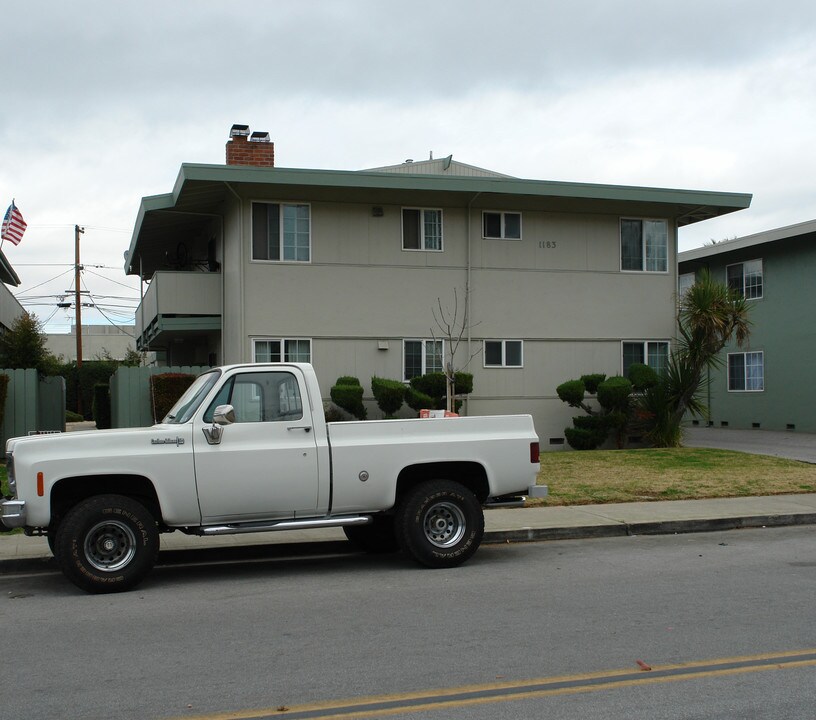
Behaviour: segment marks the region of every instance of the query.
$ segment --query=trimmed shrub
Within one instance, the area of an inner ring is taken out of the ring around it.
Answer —
[[[403,403],[405,391],[405,386],[401,381],[379,378],[375,376],[371,380],[372,391],[379,408],[387,418],[392,418],[399,410]]]
[[[367,417],[367,412],[362,400],[364,390],[358,379],[348,376],[339,377],[336,383],[330,390],[330,396],[333,402],[339,407],[360,420],[365,420]]]
[[[645,364],[637,363],[633,363],[629,368],[627,377],[631,382],[635,392],[642,392],[656,385],[658,381],[658,375],[655,370]]]
[[[557,394],[560,399],[571,407],[580,407],[583,401],[586,390],[585,383],[581,380],[570,380],[558,386],[556,389]]]
[[[98,383],[94,386],[92,410],[97,429],[108,429],[112,427],[111,418],[111,402],[109,388],[107,384]]]
[[[589,374],[581,376],[580,381],[584,383],[586,391],[591,394],[596,394],[598,390],[598,386],[606,380],[606,375],[598,373],[599,374]]]
[[[598,385],[597,392],[597,398],[602,407],[608,412],[622,412],[628,409],[629,401],[632,390],[632,383],[626,378],[619,376],[614,376],[604,381]]]
[[[196,380],[194,375],[182,373],[165,373],[150,376],[150,388],[154,423],[160,422],[192,383]]]
[[[65,419],[66,423],[80,422],[84,420],[84,417],[80,414],[66,409]]]
[[[342,376],[337,379],[335,384],[345,386],[349,385],[358,386],[362,387],[359,379],[353,376]]]
[[[446,409],[447,383],[445,374],[440,372],[426,374],[413,378],[409,382],[414,392],[409,402],[406,392],[406,400],[411,408],[418,410],[424,408],[433,409]],[[454,375],[454,383],[456,396],[471,394],[473,390],[473,373],[458,371]],[[461,401],[456,401],[456,410],[462,405]],[[410,403],[415,402],[416,407]]]
[[[0,426],[2,426],[4,420],[5,406],[8,390],[9,376],[5,374],[0,374]]]
[[[418,413],[421,409],[437,409],[436,406],[437,401],[433,398],[418,390],[410,384],[404,389],[404,398],[407,405]]]
[[[604,443],[609,433],[609,426],[606,416],[589,415],[573,417],[573,428],[565,428],[565,436],[570,446],[577,450],[588,450],[595,449]]]

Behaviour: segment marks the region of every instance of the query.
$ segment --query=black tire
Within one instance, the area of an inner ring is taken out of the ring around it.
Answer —
[[[78,587],[90,593],[108,593],[125,591],[133,588],[149,574],[155,563],[159,548],[159,535],[155,519],[145,507],[133,499],[117,495],[102,495],[90,498],[73,507],[60,522],[55,543],[56,555],[64,575]]]
[[[473,555],[481,543],[484,532],[484,517],[481,505],[473,493],[457,482],[445,480],[433,480],[423,482],[411,490],[401,502],[397,513],[396,528],[397,539],[402,549],[409,557],[426,566],[436,568],[448,568],[460,565]]]
[[[351,525],[343,527],[344,532],[349,541],[361,550],[371,554],[383,554],[396,552],[400,547],[395,536],[394,516],[375,516],[372,523],[367,525]]]
[[[56,543],[56,538],[58,529],[58,525],[52,524],[49,528],[46,536],[49,547],[52,553],[55,557],[57,556]]]

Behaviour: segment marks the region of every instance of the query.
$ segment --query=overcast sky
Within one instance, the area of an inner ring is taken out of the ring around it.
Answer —
[[[275,0],[242,2],[142,0],[136,3],[28,0],[4,5],[0,61],[0,214],[14,197],[29,226],[21,245],[2,248],[23,282],[14,292],[27,298],[43,294],[42,305],[25,304],[44,321],[56,310],[54,295],[73,287],[74,224],[86,227],[81,243],[86,285],[112,320],[128,320],[115,305],[134,306],[118,297],[138,297],[138,279],[124,276],[122,267],[141,197],[170,191],[182,162],[223,163],[230,125],[241,122],[272,135],[278,166],[353,170],[442,156],[523,178],[753,193],[751,209],[680,229],[680,249],[815,219],[816,115],[816,5],[813,1],[659,0],[433,0]],[[68,331],[72,316],[59,309],[47,325],[50,331]],[[87,311],[82,322],[106,322],[98,313]]]

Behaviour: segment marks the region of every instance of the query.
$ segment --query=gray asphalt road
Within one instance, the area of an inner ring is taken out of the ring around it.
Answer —
[[[470,563],[454,571],[428,571],[394,557],[343,556],[159,569],[137,592],[97,597],[78,594],[58,574],[1,578],[0,595],[4,648],[2,717],[75,718],[211,718],[214,713],[236,711],[243,717],[324,717],[335,713],[337,700],[382,696],[369,710],[406,708],[398,717],[435,718],[809,718],[816,703],[816,630],[813,589],[816,584],[816,528],[804,527],[690,535],[639,537],[484,547]],[[692,679],[670,676],[684,663],[701,663]],[[535,695],[520,697],[513,683],[535,680]],[[447,690],[466,685],[479,692],[469,700]],[[322,701],[334,708],[286,714]],[[555,691],[550,681],[567,676],[570,684]],[[750,655],[738,669],[722,663]],[[399,694],[424,693],[421,702]],[[641,670],[638,659],[653,669]]]

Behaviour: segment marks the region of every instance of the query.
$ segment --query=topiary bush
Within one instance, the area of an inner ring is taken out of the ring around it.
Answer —
[[[367,411],[362,401],[363,395],[363,388],[357,378],[349,376],[341,376],[330,390],[330,397],[335,404],[358,419],[363,420],[367,419]]]
[[[404,398],[407,405],[418,413],[423,409],[436,409],[437,400],[418,390],[410,384],[404,389]]]
[[[165,373],[150,376],[151,405],[153,412],[154,423],[160,422],[192,383],[196,380],[194,375],[182,373]]]
[[[399,410],[404,402],[405,387],[403,383],[399,381],[380,378],[374,376],[371,380],[372,391],[378,406],[386,418],[392,418]]]
[[[97,429],[108,429],[112,427],[111,416],[111,402],[109,388],[107,384],[97,383],[93,389],[93,401],[92,410]]]
[[[633,363],[628,370],[627,376],[632,384],[634,391],[640,393],[654,386],[658,383],[659,377],[656,371],[647,365],[639,363]]]
[[[597,393],[599,385],[606,380],[606,374],[588,374],[581,376],[580,381],[584,383],[587,392],[593,395]]]
[[[446,409],[447,389],[447,382],[445,374],[441,372],[434,372],[413,378],[408,382],[413,392],[406,392],[406,401],[412,409],[419,410],[424,408],[431,409]],[[457,397],[473,393],[473,374],[457,370],[454,374],[454,389]],[[462,404],[462,400],[456,400],[456,407],[457,411]]]

